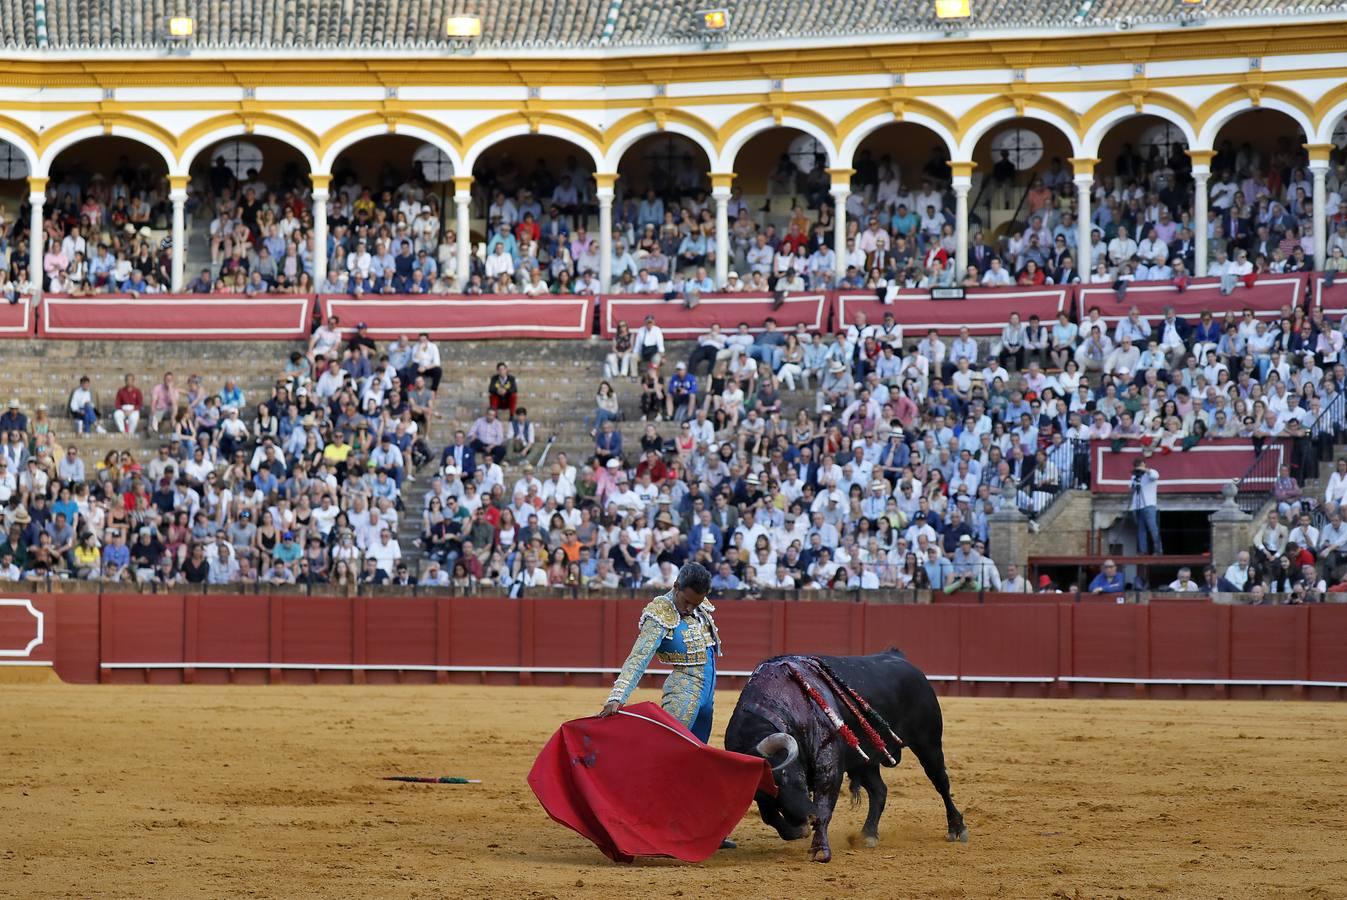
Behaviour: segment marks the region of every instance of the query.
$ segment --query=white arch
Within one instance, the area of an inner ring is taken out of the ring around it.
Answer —
[[[981,137],[998,124],[1018,119],[1027,119],[1039,121],[1052,125],[1067,139],[1074,157],[1083,157],[1081,140],[1075,128],[1055,113],[1042,109],[1026,106],[1022,115],[1013,108],[1001,109],[977,121],[965,135],[960,145],[957,158],[966,160],[971,158]]]
[[[656,122],[649,122],[632,129],[625,133],[610,147],[606,156],[605,171],[616,172],[622,157],[629,149],[642,139],[653,135],[668,134],[676,134],[687,138],[703,150],[706,156],[708,166],[713,166],[717,159],[717,153],[713,142],[697,129],[682,123],[674,122],[666,122],[662,130]]]
[[[294,134],[271,125],[256,124],[250,132],[243,123],[235,123],[212,131],[196,140],[184,150],[170,174],[181,176],[188,175],[191,166],[199,154],[214,143],[231,138],[246,138],[250,136],[262,136],[275,139],[300,152],[308,163],[311,172],[318,171],[318,158],[313,148]]]
[[[77,143],[94,138],[108,136],[103,127],[95,125],[72,132],[58,139],[46,149],[39,160],[34,176],[47,177],[50,172],[51,165],[61,152]],[[172,173],[176,160],[173,151],[165,144],[156,138],[144,132],[122,125],[114,125],[109,135],[131,139],[156,151],[162,158],[168,171]]]
[[[26,160],[30,175],[37,175],[38,155],[36,150],[23,139],[8,129],[0,128],[0,140],[13,146],[20,151]]]
[[[832,168],[837,167],[838,153],[831,138],[812,122],[790,115],[784,116],[779,125],[770,114],[747,124],[729,138],[718,159],[713,170],[720,172],[733,172],[736,158],[740,150],[754,137],[764,132],[779,128],[792,128],[803,132],[815,138],[824,149],[827,167]]]
[[[956,151],[958,142],[952,133],[940,122],[923,114],[904,111],[902,119],[896,119],[892,113],[880,113],[864,121],[851,131],[843,141],[838,152],[838,167],[843,168],[853,167],[855,154],[862,142],[875,132],[886,125],[911,123],[923,126],[933,132],[940,138],[951,158]]]
[[[316,172],[330,173],[339,155],[349,147],[359,142],[370,138],[390,135],[417,138],[441,150],[450,159],[455,175],[466,173],[458,150],[441,135],[417,125],[398,121],[395,126],[396,131],[390,131],[385,124],[374,125],[352,131],[338,139],[326,152],[317,164]]]
[[[483,153],[492,147],[510,138],[538,134],[554,137],[567,141],[585,152],[594,164],[596,172],[602,172],[606,162],[604,154],[597,144],[580,133],[548,123],[541,123],[535,132],[528,124],[521,123],[490,134],[477,142],[464,154],[462,171],[466,174],[471,174],[477,161]]]
[[[1321,119],[1319,127],[1311,142],[1316,143],[1331,143],[1334,129],[1347,113],[1347,99],[1344,99],[1328,111],[1325,116]]]
[[[1190,148],[1197,148],[1197,134],[1190,123],[1170,109],[1146,102],[1138,112],[1133,105],[1122,106],[1106,114],[1091,127],[1082,140],[1085,158],[1097,158],[1103,141],[1111,129],[1122,121],[1142,115],[1154,116],[1179,129],[1183,134]]]
[[[1209,117],[1199,132],[1197,147],[1204,148],[1213,148],[1217,137],[1222,127],[1242,112],[1258,109],[1272,109],[1285,113],[1300,126],[1307,138],[1317,133],[1314,125],[1304,113],[1296,107],[1277,98],[1263,97],[1257,106],[1250,99],[1246,98],[1232,102]]]

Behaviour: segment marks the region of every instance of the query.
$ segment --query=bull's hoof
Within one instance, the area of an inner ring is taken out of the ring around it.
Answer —
[[[947,838],[947,842],[958,842],[967,844],[969,841],[969,832],[966,826],[958,832],[948,831]]]
[[[824,848],[811,850],[810,860],[817,863],[829,863],[831,860],[831,853],[830,849]]]
[[[879,842],[879,837],[868,835],[864,837],[864,844],[866,848],[870,848],[872,849],[878,846]]]

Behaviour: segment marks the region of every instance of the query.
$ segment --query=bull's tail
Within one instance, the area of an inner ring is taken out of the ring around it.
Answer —
[[[853,809],[860,807],[862,802],[862,787],[858,780],[854,774],[848,773],[848,778],[850,797],[850,804]]]

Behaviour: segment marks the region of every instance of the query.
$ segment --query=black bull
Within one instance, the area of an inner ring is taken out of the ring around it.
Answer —
[[[882,754],[868,743],[862,728],[839,697],[816,674],[807,657],[777,657],[760,665],[743,689],[727,727],[725,746],[731,751],[766,756],[773,764],[778,793],[775,798],[759,792],[756,797],[761,818],[787,840],[800,839],[813,825],[812,859],[825,863],[831,859],[827,830],[845,775],[849,777],[854,798],[864,788],[870,803],[863,830],[867,846],[875,846],[887,792],[879,767]],[[945,804],[949,841],[967,841],[968,834],[962,815],[952,801],[942,746],[942,718],[938,700],[926,676],[895,649],[859,657],[816,657],[840,677],[842,683],[859,693],[890,725],[903,744],[914,753]],[[858,737],[869,762],[843,741],[823,713],[788,673],[792,661]],[[896,761],[902,748],[886,743]]]

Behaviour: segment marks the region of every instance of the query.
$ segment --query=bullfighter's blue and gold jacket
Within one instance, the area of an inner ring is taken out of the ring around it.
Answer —
[[[715,683],[715,657],[720,651],[720,638],[713,617],[714,607],[706,600],[687,616],[680,616],[671,592],[655,598],[644,609],[640,617],[638,637],[607,699],[625,704],[652,659],[656,658],[672,670],[665,683],[661,704],[664,710],[685,724],[704,742],[709,738]]]

